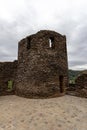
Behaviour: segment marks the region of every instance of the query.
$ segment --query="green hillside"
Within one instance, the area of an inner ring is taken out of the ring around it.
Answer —
[[[68,71],[69,75],[69,83],[71,83],[75,84],[75,80],[79,73],[81,73],[81,71],[75,70],[77,71],[73,70],[70,70]]]

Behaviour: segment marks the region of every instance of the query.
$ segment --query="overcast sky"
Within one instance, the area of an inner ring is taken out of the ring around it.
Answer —
[[[69,68],[72,69],[79,69],[77,70],[87,69],[87,0],[0,0],[0,61],[12,61],[16,59],[17,59],[17,53],[18,41],[28,35],[35,33],[40,30],[53,30],[64,35],[66,35],[67,39],[68,58],[69,64]]]

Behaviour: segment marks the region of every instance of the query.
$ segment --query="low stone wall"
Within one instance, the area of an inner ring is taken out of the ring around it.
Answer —
[[[85,97],[87,97],[87,74],[83,74],[79,76],[78,76],[75,82],[76,82],[76,91],[78,92],[78,96]]]
[[[13,61],[15,62],[0,62],[0,95],[3,95],[14,94],[15,86],[14,84],[17,70],[17,61]],[[13,85],[12,84],[12,89],[10,89],[12,90],[8,89],[8,81],[12,81]]]
[[[87,74],[83,74],[79,76],[78,76],[76,80],[74,86],[73,84],[69,84],[69,88],[68,88],[66,93],[70,95],[81,97],[83,97],[87,98]]]
[[[76,89],[76,85],[75,84],[71,84],[70,82],[68,89],[67,87],[67,91],[75,91]]]

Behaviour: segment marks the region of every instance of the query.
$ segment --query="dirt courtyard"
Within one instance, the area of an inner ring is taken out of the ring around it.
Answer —
[[[47,99],[28,99],[16,96],[12,95],[14,96],[1,96],[0,99],[0,130],[87,130],[87,99],[85,98],[81,98],[67,95],[62,97]]]

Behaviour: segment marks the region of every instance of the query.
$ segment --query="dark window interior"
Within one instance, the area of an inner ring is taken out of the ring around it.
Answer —
[[[30,49],[31,38],[30,37],[26,39],[27,45],[27,49]]]
[[[63,89],[63,76],[61,74],[59,77],[59,81],[60,91],[62,94],[64,90]]]

